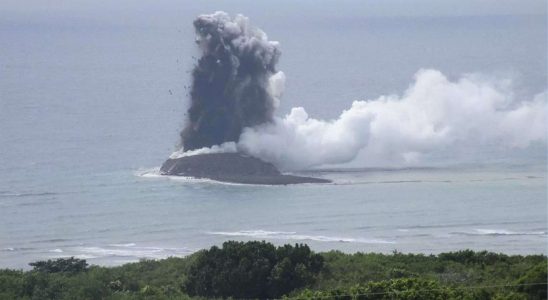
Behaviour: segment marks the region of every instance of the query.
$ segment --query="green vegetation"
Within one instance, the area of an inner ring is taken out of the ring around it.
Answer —
[[[28,264],[33,267],[35,271],[39,272],[48,273],[78,273],[86,270],[88,266],[87,262],[84,260],[71,257],[72,258],[65,259],[51,260],[35,262]]]
[[[287,245],[277,248],[269,243],[255,241],[246,243],[232,241],[224,243],[222,249],[214,247],[199,254],[190,269],[184,286],[187,293],[194,296],[248,298],[278,298],[296,289],[313,283],[315,277],[321,270],[323,266],[323,259],[321,255],[313,253],[308,246],[298,244],[294,246]]]
[[[170,258],[156,261],[146,260],[117,267],[88,266],[84,260],[73,258],[43,261],[29,264],[34,268],[30,271],[0,270],[0,299],[161,299],[236,298],[359,299],[545,299],[548,261],[544,255],[518,256],[466,250],[437,255],[407,254],[396,252],[389,254],[366,253],[346,254],[336,251],[316,254],[305,245],[287,245],[279,247],[263,242],[225,242],[221,248],[213,247],[183,258]]]

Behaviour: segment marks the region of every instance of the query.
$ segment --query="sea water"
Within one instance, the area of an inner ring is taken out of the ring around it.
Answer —
[[[127,13],[125,19],[52,15],[1,14],[0,66],[0,267],[27,268],[30,261],[69,256],[83,258],[94,264],[113,265],[145,258],[180,256],[230,240],[265,240],[276,244],[306,243],[316,250],[434,253],[464,249],[485,250],[515,254],[547,253],[547,193],[545,145],[536,145],[517,154],[480,149],[471,150],[475,160],[463,162],[441,155],[435,163],[427,160],[413,166],[368,167],[365,160],[348,166],[326,167],[303,173],[333,180],[331,184],[310,184],[290,186],[249,186],[158,175],[158,167],[176,148],[183,123],[194,50],[191,22],[195,15],[217,9],[245,13],[274,40],[280,40],[283,53],[279,68],[287,74],[287,87],[278,115],[286,114],[292,106],[303,106],[316,118],[333,118],[357,99],[372,99],[384,94],[402,93],[412,80],[413,73],[422,68],[435,68],[452,78],[473,72],[513,79],[518,98],[528,99],[546,89],[546,16],[384,16],[332,15],[322,9],[303,19],[297,11],[270,15],[261,9],[222,7],[193,6],[170,13],[159,23]]]
[[[76,174],[62,184],[1,192],[2,230],[2,247],[0,257],[4,267],[22,267],[29,261],[54,257],[75,256],[99,264],[116,264],[144,258],[158,258],[183,255],[229,240],[265,240],[276,244],[305,242],[317,250],[335,249],[350,252],[357,251],[435,253],[464,249],[486,250],[516,254],[546,253],[547,228],[546,223],[546,176],[543,170],[515,168],[461,169],[428,169],[376,170],[327,170],[306,174],[334,179],[332,184],[309,184],[290,186],[254,186],[218,183],[205,180],[158,176],[155,170],[123,170],[80,176]]]

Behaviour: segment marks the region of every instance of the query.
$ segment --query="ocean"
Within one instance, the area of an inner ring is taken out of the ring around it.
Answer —
[[[243,13],[281,45],[283,54],[278,68],[287,75],[286,90],[277,115],[284,116],[293,107],[302,106],[317,119],[335,118],[354,101],[404,93],[418,70],[426,68],[439,70],[451,80],[472,72],[511,80],[515,98],[528,100],[547,89],[546,15],[432,16],[362,16],[351,9],[360,3],[350,1],[340,14],[314,8],[306,19],[297,12],[276,10],[271,14],[259,8],[197,5],[171,10],[164,8],[165,18],[142,18],[148,11],[130,10],[121,15],[114,13],[99,17],[71,11],[49,15],[43,12],[0,14],[0,175],[0,268],[27,268],[30,261],[75,255],[93,264],[115,265],[147,258],[179,257],[230,240],[265,240],[276,244],[307,243],[316,251],[433,253],[469,249],[518,254],[548,253],[546,146],[541,143],[519,150],[502,150],[491,147],[465,149],[458,155],[437,153],[411,165],[387,165],[361,157],[350,164],[318,167],[301,173],[333,180],[333,184],[282,186],[255,186],[220,183],[206,180],[158,176],[159,165],[176,149],[187,106],[190,73],[197,54],[191,20],[199,13],[209,13],[216,9]]]

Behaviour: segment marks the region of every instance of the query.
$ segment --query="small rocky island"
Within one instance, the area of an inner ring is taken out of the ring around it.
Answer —
[[[252,26],[241,15],[234,18],[223,12],[217,12],[210,15],[201,15],[193,22],[196,33],[196,42],[202,54],[192,72],[192,84],[190,88],[190,106],[187,111],[184,130],[180,133],[182,148],[187,152],[221,145],[228,142],[237,143],[245,128],[251,128],[273,122],[275,110],[281,94],[280,80],[274,92],[271,80],[284,76],[275,69],[281,54],[278,42],[269,41],[263,31]],[[255,157],[248,156],[243,153],[209,153],[169,159],[161,166],[161,174],[213,179],[217,181],[247,184],[282,185],[305,183],[329,183],[329,180],[283,174],[272,164]]]
[[[168,159],[162,166],[160,171],[162,175],[168,175],[185,176],[197,178],[205,178],[223,182],[246,184],[281,185],[308,183],[329,183],[330,181],[325,179],[288,175],[284,175],[273,165],[254,157],[248,156],[238,153],[215,153],[213,154],[204,154],[182,157],[174,159]]]

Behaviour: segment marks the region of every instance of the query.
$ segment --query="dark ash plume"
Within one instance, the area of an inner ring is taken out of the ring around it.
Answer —
[[[268,91],[269,78],[276,72],[275,67],[281,53],[276,42],[268,41],[266,34],[259,29],[249,26],[248,19],[240,15],[233,18],[223,12],[217,12],[210,15],[201,15],[193,22],[197,36],[196,40],[202,55],[192,73],[191,106],[188,111],[188,118],[187,123],[181,134],[182,144],[185,151],[214,146],[227,142],[237,142],[244,127],[250,127],[272,121],[276,101]]]

